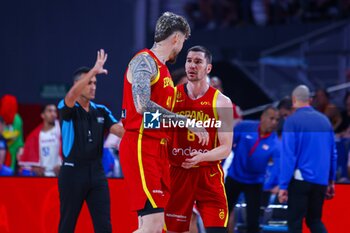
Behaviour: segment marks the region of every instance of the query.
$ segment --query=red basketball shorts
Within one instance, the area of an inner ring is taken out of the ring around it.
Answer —
[[[165,139],[158,139],[147,137],[137,133],[126,132],[121,140],[120,149],[120,159],[125,181],[126,181],[127,190],[131,201],[131,210],[135,211],[143,209],[148,198],[153,208],[165,208],[169,197],[169,166],[167,150],[167,144]]]
[[[170,171],[170,198],[165,211],[165,219],[167,230],[177,232],[181,232],[188,231],[190,223],[194,202],[202,218],[205,227],[226,227],[228,220],[228,211],[227,202],[224,185],[224,176],[221,165],[217,164],[218,165],[204,166],[188,169],[171,166]]]

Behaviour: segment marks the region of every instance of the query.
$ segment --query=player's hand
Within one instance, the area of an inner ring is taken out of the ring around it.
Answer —
[[[288,200],[288,191],[286,190],[279,190],[278,198],[280,203],[286,203]]]
[[[199,139],[198,143],[202,145],[202,146],[207,145],[208,145],[209,141],[209,134],[206,130],[205,128],[189,127],[188,129],[198,137]]]
[[[108,56],[103,49],[100,49],[97,53],[97,57],[95,65],[94,65],[93,69],[96,73],[97,74],[107,74],[108,72],[107,70],[103,68],[104,65],[107,59],[107,55]]]
[[[181,166],[186,169],[192,168],[194,166],[203,161],[203,153],[197,152],[193,152],[189,155],[191,155],[191,157],[186,159],[185,162],[183,162]]]
[[[326,195],[325,194],[325,199],[329,200],[333,198],[335,195],[335,187],[334,182],[330,182],[327,188]]]
[[[276,194],[277,195],[279,191],[279,186],[278,185],[274,187],[269,191],[273,194]]]

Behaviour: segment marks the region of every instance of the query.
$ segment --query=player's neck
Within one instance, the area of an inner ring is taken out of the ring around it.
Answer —
[[[169,60],[170,53],[170,49],[164,44],[166,43],[162,43],[158,42],[160,43],[154,43],[153,47],[150,49],[160,61],[164,64]]]
[[[188,92],[189,97],[192,99],[198,99],[205,95],[205,94],[209,88],[209,84],[205,81],[206,82],[197,81],[195,82],[188,82],[187,86]]]

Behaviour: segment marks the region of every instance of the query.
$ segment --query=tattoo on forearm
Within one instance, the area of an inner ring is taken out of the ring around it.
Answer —
[[[133,98],[136,109],[142,112],[146,111],[148,107],[150,101],[151,91],[151,80],[157,73],[157,68],[154,59],[148,55],[144,54],[140,54],[133,59],[130,64],[130,68],[132,75],[133,79],[132,84],[132,90]]]

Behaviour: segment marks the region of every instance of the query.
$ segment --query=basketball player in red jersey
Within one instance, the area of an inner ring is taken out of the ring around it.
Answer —
[[[177,128],[174,133],[171,152],[169,153],[170,169],[170,198],[165,211],[165,219],[168,232],[188,232],[190,223],[193,205],[196,204],[202,218],[207,233],[222,233],[226,232],[228,217],[228,208],[224,185],[224,176],[220,162],[230,154],[232,146],[233,128],[233,122],[232,115],[233,113],[231,100],[219,91],[208,84],[206,78],[212,68],[211,62],[212,56],[210,52],[205,48],[201,46],[195,46],[188,50],[185,68],[187,73],[188,83],[177,86],[173,110],[176,113],[190,115],[198,120],[221,121],[221,126],[210,124],[208,129],[209,135],[209,145],[203,146],[195,141],[193,133],[184,128]]]
[[[157,21],[155,32],[155,42],[152,48],[139,51],[130,62],[124,77],[124,88],[122,110],[122,120],[125,132],[120,145],[120,159],[130,198],[132,210],[137,211],[139,218],[139,228],[134,232],[161,233],[164,225],[164,209],[168,199],[169,185],[169,167],[167,151],[167,143],[168,135],[166,131],[159,126],[159,119],[173,113],[170,112],[174,95],[174,89],[172,80],[165,62],[175,62],[178,53],[182,50],[183,44],[190,34],[190,27],[183,17],[166,11]],[[207,144],[209,140],[208,132],[194,128],[190,128],[199,138],[200,143]],[[157,124],[156,129],[149,129],[147,126]],[[149,120],[149,125],[146,125],[146,120]],[[185,117],[178,116],[180,120]]]

